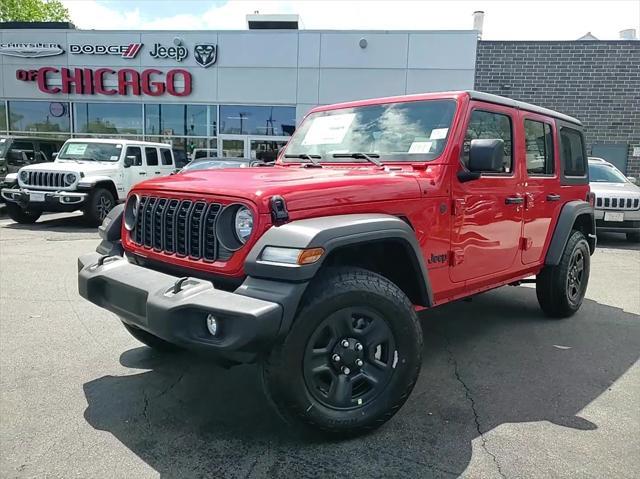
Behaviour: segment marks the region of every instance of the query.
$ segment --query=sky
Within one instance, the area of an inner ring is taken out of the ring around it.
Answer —
[[[300,15],[302,29],[387,30],[467,30],[473,27],[472,13],[476,10],[485,10],[483,40],[573,40],[589,32],[602,40],[619,38],[619,30],[634,28],[640,37],[640,0],[391,0],[227,0],[62,0],[67,7],[76,26],[85,29],[203,30],[246,29],[246,15],[252,13],[296,13]]]

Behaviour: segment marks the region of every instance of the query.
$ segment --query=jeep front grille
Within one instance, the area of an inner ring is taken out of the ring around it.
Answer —
[[[66,181],[66,176],[68,172],[31,171],[27,170],[27,181],[23,181],[22,185],[26,187],[50,189],[68,189],[73,185],[73,181],[70,183]]]
[[[146,196],[142,196],[138,206],[136,223],[130,235],[131,240],[136,244],[165,254],[210,262],[218,260],[224,261],[229,259],[233,252],[223,247],[216,238],[215,229],[216,218],[223,206],[218,203]]]
[[[603,209],[628,210],[635,210],[640,209],[640,198],[609,197],[602,197],[598,196],[596,199],[596,208]]]

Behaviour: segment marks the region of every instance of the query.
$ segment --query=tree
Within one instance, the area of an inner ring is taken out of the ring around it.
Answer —
[[[31,22],[50,21],[70,21],[70,17],[68,9],[62,4],[60,0],[0,0],[0,21],[4,22],[13,21]]]

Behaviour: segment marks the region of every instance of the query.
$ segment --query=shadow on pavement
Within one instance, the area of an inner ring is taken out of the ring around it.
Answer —
[[[57,232],[76,233],[88,232],[97,233],[97,227],[89,225],[82,215],[61,216],[57,213],[43,215],[35,224],[23,224],[11,222],[3,226],[6,228],[18,230],[41,231]]]
[[[472,302],[459,302],[428,311],[423,318],[425,342],[423,370],[414,392],[400,412],[378,431],[361,438],[342,441],[324,441],[304,436],[285,425],[265,402],[257,366],[241,366],[227,371],[191,355],[161,356],[144,347],[127,351],[119,358],[124,366],[148,371],[121,377],[105,376],[83,385],[88,405],[84,418],[95,428],[107,431],[164,477],[455,477],[465,470],[471,458],[471,441],[501,424],[513,422],[547,421],[578,430],[592,430],[599,426],[577,416],[578,412],[598,397],[638,359],[640,348],[638,316],[588,300],[577,315],[564,321],[545,320],[539,311],[533,289],[508,287],[476,297]]]
[[[598,233],[597,237],[598,243],[598,247],[615,249],[632,250],[640,251],[640,243],[627,240],[625,234],[619,233]]]

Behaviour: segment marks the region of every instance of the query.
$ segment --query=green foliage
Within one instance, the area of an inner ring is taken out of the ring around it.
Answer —
[[[69,13],[67,9],[60,0],[0,0],[0,21],[20,21],[27,22],[50,21],[70,21]]]

